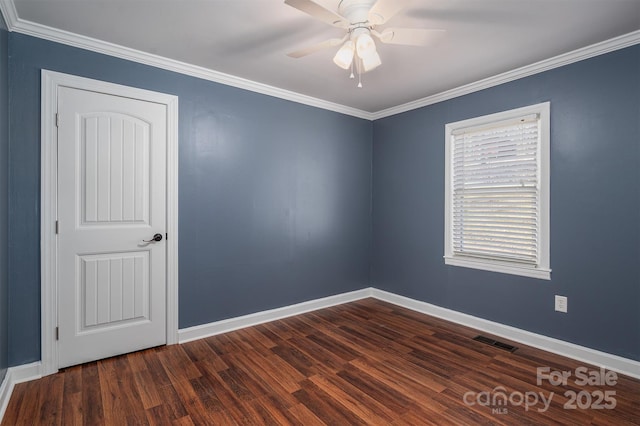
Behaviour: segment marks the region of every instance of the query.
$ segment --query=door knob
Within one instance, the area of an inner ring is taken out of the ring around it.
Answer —
[[[156,233],[151,240],[142,240],[145,242],[157,242],[161,241],[163,237],[162,236],[160,233]]]

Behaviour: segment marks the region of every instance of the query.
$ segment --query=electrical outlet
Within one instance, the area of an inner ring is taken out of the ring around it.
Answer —
[[[562,313],[567,313],[568,302],[568,298],[566,296],[562,296],[556,295],[555,298],[555,311],[564,312]]]

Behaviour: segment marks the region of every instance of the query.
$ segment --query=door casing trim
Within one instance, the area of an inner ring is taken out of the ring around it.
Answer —
[[[57,218],[57,133],[56,118],[59,86],[97,92],[147,101],[167,105],[167,196],[166,203],[167,237],[166,281],[167,289],[166,322],[167,344],[178,344],[178,96],[170,95],[42,69],[41,76],[41,364],[41,374],[44,376],[58,372],[58,343],[56,339],[56,332],[58,313],[57,256],[57,239],[55,225]]]

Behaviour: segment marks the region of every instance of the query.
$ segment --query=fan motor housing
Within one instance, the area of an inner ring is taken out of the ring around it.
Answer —
[[[347,19],[351,25],[368,23],[373,24],[373,22],[370,23],[369,11],[376,2],[376,0],[342,0],[339,4],[338,9],[339,13]]]

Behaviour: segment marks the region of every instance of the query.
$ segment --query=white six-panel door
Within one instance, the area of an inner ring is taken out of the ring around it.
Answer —
[[[59,329],[58,364],[60,368],[166,343],[166,278],[165,273],[166,251],[166,168],[167,116],[166,105],[123,97],[60,86],[58,93],[58,323]],[[163,240],[147,242],[156,234],[160,234]]]

